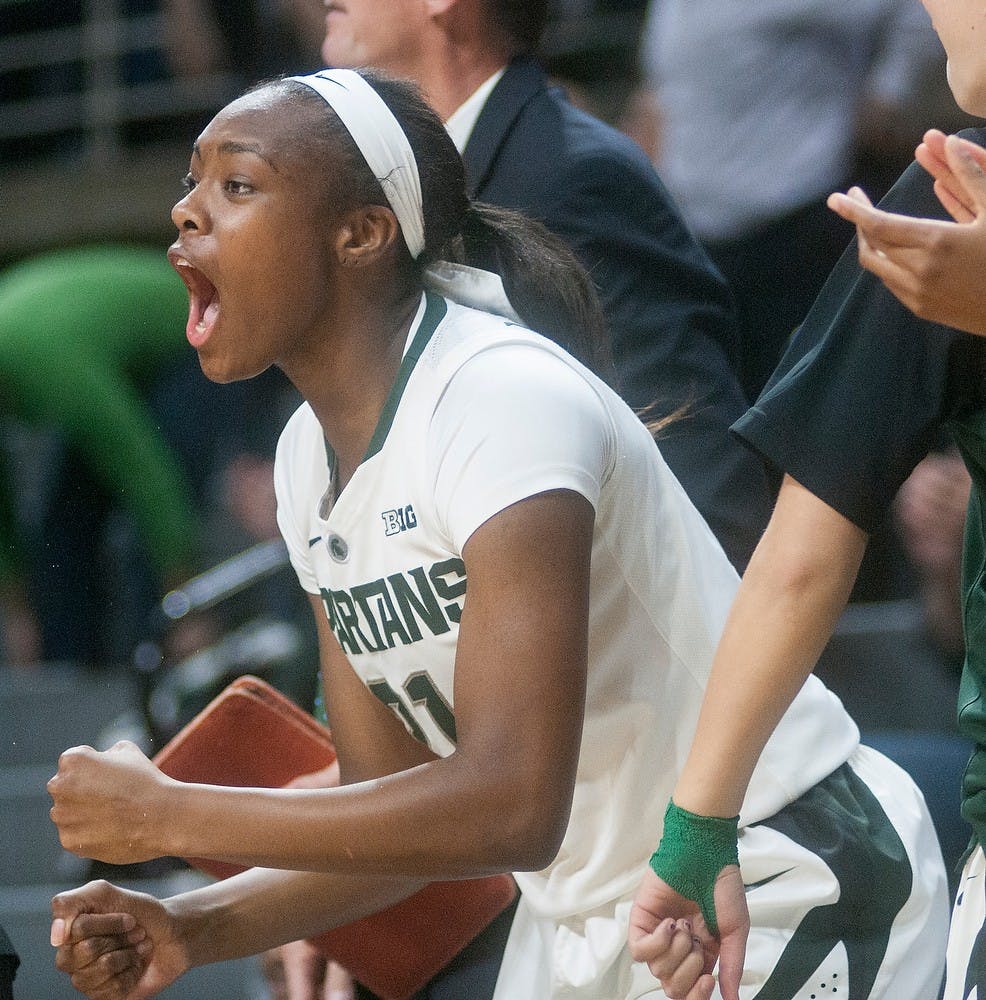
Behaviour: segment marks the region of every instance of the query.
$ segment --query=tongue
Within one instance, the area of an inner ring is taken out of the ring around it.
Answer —
[[[207,340],[218,317],[220,310],[218,296],[214,295],[196,322],[194,312],[190,314],[186,332],[187,338],[192,346],[198,348]]]

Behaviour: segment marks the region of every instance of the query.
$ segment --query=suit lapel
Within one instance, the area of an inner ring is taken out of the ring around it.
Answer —
[[[477,120],[463,154],[470,196],[479,199],[493,169],[497,154],[507,134],[526,104],[538,93],[546,88],[546,79],[541,68],[533,59],[525,57],[517,60],[509,65],[488,98]]]

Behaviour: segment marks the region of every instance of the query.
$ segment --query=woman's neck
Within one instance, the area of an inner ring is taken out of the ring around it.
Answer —
[[[342,489],[358,467],[368,447],[400,366],[409,332],[420,304],[420,290],[416,290],[384,310],[374,308],[372,296],[364,296],[360,303],[345,311],[346,321],[321,341],[321,348],[301,366],[286,368],[285,372],[312,408],[336,457],[337,490]]]

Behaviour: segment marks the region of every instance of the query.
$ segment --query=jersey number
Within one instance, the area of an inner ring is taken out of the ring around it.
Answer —
[[[426,672],[420,672],[411,675],[403,684],[403,691],[411,705],[423,705],[435,724],[451,743],[456,743],[456,732],[453,712]],[[409,707],[397,692],[384,680],[370,681],[368,687],[372,694],[389,707],[401,718],[414,738],[427,745],[427,739]]]

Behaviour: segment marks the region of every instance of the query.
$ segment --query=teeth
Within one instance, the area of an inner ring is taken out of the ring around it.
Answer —
[[[180,257],[176,257],[174,261],[176,267],[191,267],[190,263],[184,258]]]

